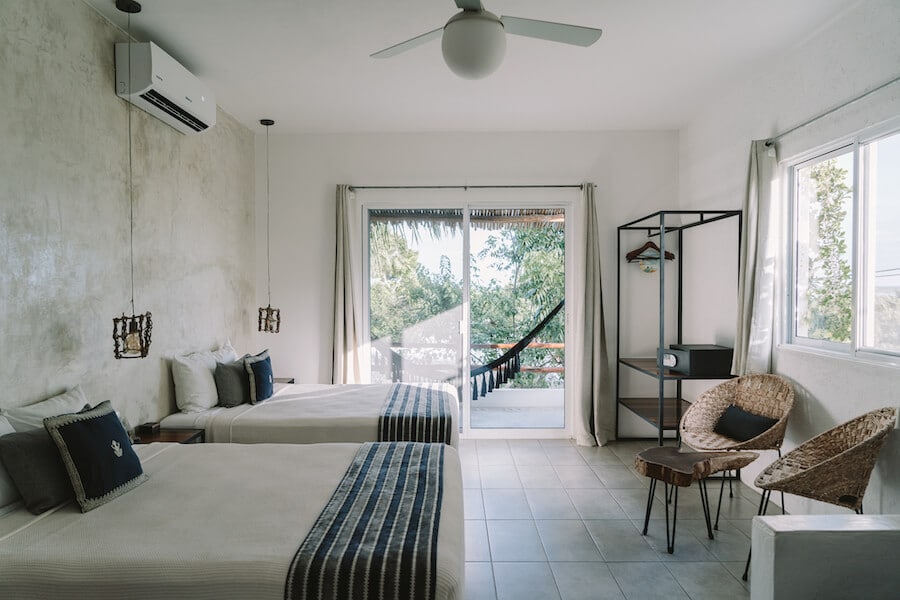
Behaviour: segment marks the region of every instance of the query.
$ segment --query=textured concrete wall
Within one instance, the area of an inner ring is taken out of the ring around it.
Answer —
[[[205,134],[187,137],[138,109],[133,109],[135,309],[139,312],[152,311],[154,323],[150,356],[142,360],[114,360],[112,349],[112,318],[130,309],[128,146],[128,104],[114,94],[113,44],[127,37],[79,0],[4,0],[0,5],[0,302],[0,408],[28,404],[80,382],[93,402],[108,399],[134,423],[162,417],[174,406],[168,356],[190,350],[207,349],[229,338],[241,349],[252,339],[254,302],[254,142],[252,133],[220,110],[216,126]]]

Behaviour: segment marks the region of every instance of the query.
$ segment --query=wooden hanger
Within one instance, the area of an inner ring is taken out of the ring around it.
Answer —
[[[651,258],[659,258],[660,253],[660,249],[653,241],[649,241],[640,247],[625,254],[627,262],[633,262],[637,260],[641,260]],[[673,260],[675,257],[673,253],[665,251],[665,260]],[[653,250],[657,254],[653,255],[645,255],[643,254],[649,250]]]

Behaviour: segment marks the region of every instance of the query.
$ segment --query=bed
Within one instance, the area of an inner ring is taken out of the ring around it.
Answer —
[[[263,442],[280,443],[358,442],[385,440],[381,415],[390,402],[416,393],[429,394],[443,406],[444,420],[440,423],[430,422],[424,429],[414,428],[396,431],[387,439],[415,441],[444,441],[458,448],[459,432],[459,404],[456,389],[448,384],[396,384],[290,384],[280,387],[272,398],[256,404],[242,404],[228,408],[219,406],[196,412],[178,412],[162,419],[161,428],[204,429],[206,442],[257,443]]]
[[[69,598],[118,599],[122,598],[273,599],[312,596],[287,577],[304,562],[303,551],[321,521],[323,509],[332,505],[345,475],[358,461],[358,454],[364,450],[440,448],[443,480],[434,530],[433,584],[436,600],[462,599],[464,558],[461,468],[456,451],[447,445],[399,442],[379,444],[193,444],[152,444],[135,447],[148,479],[127,493],[84,514],[71,502],[36,516],[20,508],[0,517],[0,598]],[[419,498],[414,492],[398,496]]]

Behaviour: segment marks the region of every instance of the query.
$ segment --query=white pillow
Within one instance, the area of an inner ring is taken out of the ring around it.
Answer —
[[[2,461],[0,461],[0,514],[7,512],[4,508],[16,502],[21,498],[17,488],[3,465]],[[0,416],[0,436],[16,432],[4,416]]]
[[[237,359],[235,350],[228,341],[216,351],[197,352],[173,358],[172,369],[176,395],[176,405],[181,412],[199,412],[210,409],[218,404],[218,395],[214,379],[214,371],[218,362],[232,362]]]
[[[227,340],[220,348],[212,353],[215,363],[227,363],[234,362],[238,358],[235,350],[232,346],[230,340]],[[216,364],[213,364],[211,368],[214,372]]]
[[[27,406],[4,409],[3,414],[16,432],[20,432],[44,427],[43,418],[69,413],[75,413],[82,409],[88,402],[80,386],[76,385],[72,389],[43,401]]]

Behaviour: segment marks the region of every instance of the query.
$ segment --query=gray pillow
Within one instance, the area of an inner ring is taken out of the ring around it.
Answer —
[[[13,509],[13,505],[22,499],[20,494],[7,470],[5,468],[0,458],[0,516]],[[8,435],[15,432],[15,431],[4,415],[0,414],[0,436]]]
[[[0,457],[21,495],[28,510],[34,514],[39,514],[74,497],[74,491],[57,447],[46,430],[41,428],[0,436]]]
[[[219,406],[232,407],[251,402],[250,389],[250,379],[244,365],[243,358],[229,363],[217,363],[214,374],[214,378],[218,394]]]

